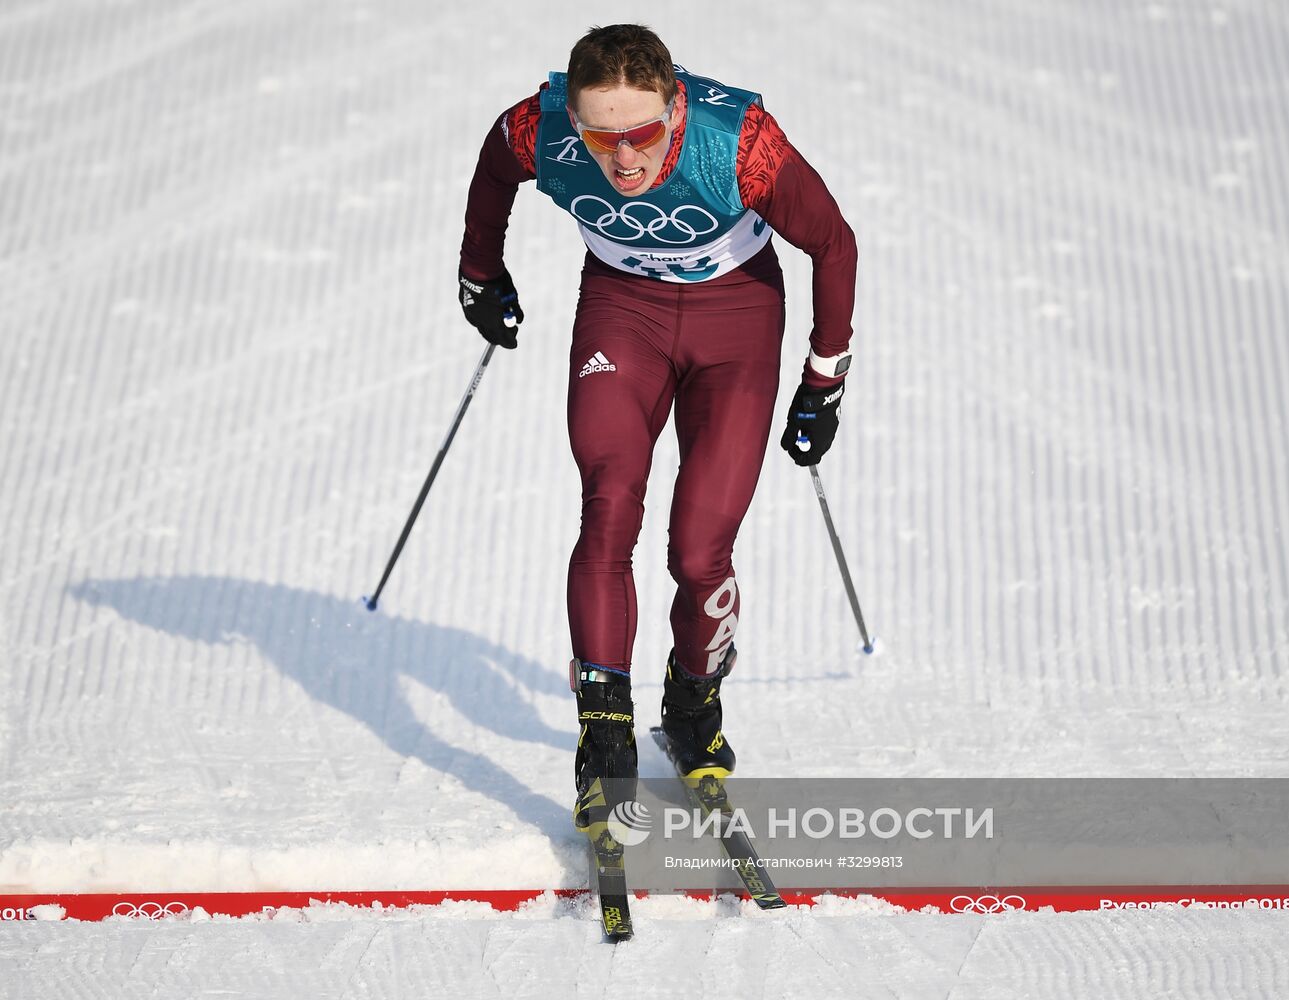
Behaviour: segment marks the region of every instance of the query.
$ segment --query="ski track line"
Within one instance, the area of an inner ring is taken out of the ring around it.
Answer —
[[[1261,494],[1264,496],[1265,496],[1265,494]],[[1134,438],[1130,438],[1128,439],[1132,439]]]
[[[154,397],[152,405],[166,402],[184,392],[190,390],[190,385],[181,383],[173,388],[159,400]],[[222,370],[206,372],[197,377],[196,381],[205,381],[218,378],[225,374]],[[257,351],[251,351],[252,357],[241,355],[232,360],[229,364],[244,365],[257,359],[253,356]],[[290,348],[290,344],[285,345],[275,342],[271,346],[260,350],[282,351]],[[353,295],[363,292],[363,287],[356,290],[346,290],[346,294]],[[129,400],[123,405],[133,407],[137,405],[137,400]],[[361,151],[353,155],[358,156],[362,155]],[[304,333],[298,338],[303,339]]]
[[[1189,227],[1178,228],[1177,224],[1173,221],[1171,216],[1162,216],[1159,211],[1155,209],[1153,221],[1168,224],[1167,228],[1175,232],[1189,233]],[[1127,432],[1126,443],[1137,439],[1133,427],[1135,420],[1135,411],[1129,411],[1128,416],[1129,421],[1125,426]],[[1065,439],[1076,437],[1068,423],[1063,423],[1058,420],[1053,420],[1051,424],[1058,430],[1063,430]],[[1110,456],[1102,461],[1108,467],[1112,468],[1115,461],[1120,460],[1113,450],[1098,450],[1095,454],[1103,454]],[[1103,183],[1101,177],[1097,175],[1099,189],[1103,194],[1108,191],[1112,192],[1116,190],[1107,178]],[[1230,214],[1218,214],[1218,222],[1223,224],[1230,221]],[[911,144],[914,150],[926,149],[926,144],[916,141]],[[1128,208],[1128,203],[1120,199],[1116,207],[1121,210]],[[1157,402],[1156,406],[1162,417],[1165,410],[1164,402]],[[992,348],[988,345],[982,343],[978,349],[982,354]],[[1050,153],[1046,153],[1050,166],[1054,168],[1056,164]],[[1241,419],[1246,426],[1250,427],[1256,422],[1252,419]],[[1125,580],[1132,579],[1129,574],[1122,572],[1118,575]],[[1139,514],[1138,519],[1142,524],[1147,523]],[[1022,381],[1024,376],[1018,373],[1018,382]],[[1131,550],[1121,544],[1120,548],[1126,551]],[[1159,496],[1161,491],[1156,490],[1154,495]],[[1075,213],[1070,212],[1070,218],[1075,217]],[[1238,414],[1236,418],[1243,418],[1243,414]],[[1177,523],[1176,519],[1172,519],[1173,525]],[[1131,207],[1136,208],[1135,201]],[[1054,467],[1049,463],[1049,469]],[[1004,242],[999,238],[998,243]],[[992,130],[996,133],[998,129]],[[1242,234],[1237,232],[1237,236]],[[1015,449],[1010,449],[1014,453]],[[1160,481],[1164,478],[1160,476]]]
[[[151,64],[177,61],[169,56],[172,50],[193,49],[204,55],[218,49],[204,36],[237,33],[244,42],[250,34],[240,29],[263,26],[264,6],[251,1],[238,4],[225,3],[216,8],[190,2],[183,6],[153,4],[150,9],[140,11],[118,8],[100,14],[97,20],[82,21],[79,34],[74,41],[65,42],[55,55],[64,57],[65,66],[42,77],[39,97],[23,109],[49,118],[57,115],[59,107],[91,91],[100,90],[122,78],[142,73]],[[16,61],[24,55],[30,63],[49,55],[49,48],[38,49],[26,43],[32,39],[9,40],[11,25],[0,21],[0,50],[10,43],[21,55],[8,64],[12,70],[4,75],[28,80],[33,74],[30,67]],[[43,29],[61,18],[34,4],[28,12],[41,20]],[[0,184],[13,164],[0,157]],[[110,124],[100,119],[93,124],[110,135]],[[103,28],[117,31],[111,42],[104,38]],[[96,58],[92,61],[83,59],[87,48]],[[302,12],[311,5],[301,2],[296,5]],[[285,6],[282,0],[276,0],[279,10]],[[140,20],[126,21],[132,15]]]
[[[182,379],[165,391],[150,390],[144,400],[130,398],[102,416],[111,419],[120,411],[129,410],[129,421],[153,419],[181,399],[191,400],[194,393],[210,389],[214,401],[226,393],[216,392],[222,381],[237,376],[251,376],[264,369],[265,362],[282,356],[282,360],[305,344],[321,350],[345,335],[344,326],[331,325],[363,314],[373,289],[367,286],[383,284],[390,276],[384,268],[363,277],[357,288],[348,285],[331,299],[320,302],[291,326],[293,331],[256,348],[246,350]],[[236,432],[241,438],[262,431],[264,426],[278,420],[289,421],[332,410],[335,403],[350,401],[461,363],[462,358],[423,361],[416,369],[399,366],[397,373],[373,384],[368,383],[326,403],[298,406],[286,412],[261,412],[251,418],[257,421]],[[114,436],[112,441],[86,456],[54,463],[57,469],[51,477],[42,477],[39,486],[58,493],[71,482],[84,479],[99,466],[121,466],[121,451],[138,446],[128,435]],[[73,428],[60,440],[56,438],[49,444],[68,445],[70,436],[92,429],[103,433],[102,420]],[[328,316],[330,324],[318,323],[318,316]],[[347,305],[344,312],[336,312],[340,305]]]
[[[1011,404],[1010,399],[1021,398],[1009,392],[995,392],[993,387],[977,390],[975,380],[968,379],[963,381],[964,399],[975,399],[977,405],[1008,415],[1007,427],[1017,427],[1025,403]],[[1068,415],[1052,411],[1046,426],[1049,448],[1056,441],[1062,453],[1075,454],[1083,450],[1067,419]],[[1131,467],[1149,469],[1148,479],[1156,481],[1151,493],[1158,497],[1178,494],[1180,484],[1176,473],[1169,474],[1161,459],[1148,459],[1146,463],[1135,461]],[[1115,453],[1117,449],[1109,448],[1092,453],[1093,467],[1101,469],[1101,478],[1113,480],[1116,469],[1125,467],[1123,457]],[[1034,463],[1038,468],[1046,467],[1051,473],[1059,473],[1062,480],[1067,477],[1059,463],[1050,460]],[[1030,413],[1046,414],[1050,410],[1041,397],[1028,402]],[[1157,566],[1153,575],[1156,580],[1193,579],[1188,572],[1177,578]],[[1193,645],[1200,640],[1193,630],[1199,626],[1190,625],[1182,629],[1182,641]],[[1073,495],[1068,490],[1052,484],[1046,495],[1056,497]],[[1140,579],[1139,575],[1121,569],[1114,574],[1126,583],[1134,579]],[[1049,551],[1049,546],[1037,536],[1032,543],[1037,552]],[[1107,552],[1132,551],[1121,542],[1116,546],[1106,545]],[[1059,634],[1049,628],[1043,628],[1041,618],[1035,632],[1050,635]],[[1180,518],[1170,517],[1163,522],[1171,525],[1171,530],[1176,531]],[[1048,555],[1040,564],[1051,565],[1057,562]],[[919,352],[930,362],[929,348]],[[1053,620],[1071,620],[1067,613]],[[1219,538],[1222,533],[1214,530],[1209,537]],[[1005,557],[1003,565],[1010,565],[1014,560]],[[1007,452],[1015,454],[1018,450],[1014,444]],[[995,477],[995,485],[1000,484],[1005,477]],[[1103,500],[1102,507],[1110,509],[1109,501]],[[1192,556],[1192,565],[1198,565],[1200,561]],[[1024,382],[1018,378],[1015,382],[1019,388]],[[1150,523],[1139,516],[1139,524]],[[1212,474],[1206,477],[1209,482],[1215,482]],[[1194,545],[1194,533],[1190,533],[1191,544]],[[1031,519],[1037,529],[1038,520]],[[1213,440],[1206,433],[1204,440]],[[1233,525],[1227,525],[1226,530],[1232,530]],[[1174,551],[1186,551],[1179,546]]]
[[[188,197],[195,203],[205,203],[210,206],[198,215],[187,215],[193,227],[182,234],[174,233],[169,244],[163,242],[153,254],[155,261],[164,261],[176,246],[200,245],[203,231],[245,212],[256,199],[267,200],[270,193],[317,171],[319,160],[339,174],[348,166],[365,161],[375,151],[384,147],[405,130],[398,115],[390,111],[385,128],[371,128],[359,142],[350,137],[338,137],[321,150],[310,150],[311,156],[304,156],[276,171],[257,171],[253,182],[244,184],[235,197],[212,204],[201,189],[194,187]],[[229,370],[293,348],[317,336],[317,330],[299,322],[301,331],[288,339],[277,337],[261,340],[211,367],[205,367],[166,387],[152,405],[164,404],[183,397],[194,385],[209,384],[225,376]],[[122,245],[136,245],[143,233],[157,230],[157,219],[171,217],[176,208],[170,205],[153,206],[145,218],[136,218],[130,225],[130,232],[119,237]],[[105,413],[97,413],[93,419],[58,429],[58,434],[67,435],[98,426],[104,417],[139,404],[133,399],[126,399]],[[343,298],[366,289],[356,288],[331,289],[331,296]],[[147,257],[137,265],[140,273],[147,273]],[[411,267],[406,261],[395,258],[394,267]],[[69,268],[82,276],[86,274],[84,267]],[[371,247],[363,247],[364,257],[370,257]],[[320,311],[328,304],[324,299],[316,305]],[[114,263],[117,255],[114,251],[108,263]],[[36,303],[39,308],[46,304],[43,300]]]
[[[230,444],[225,444],[217,455],[221,457],[234,445],[260,433],[264,427],[283,419],[282,414],[270,413],[258,416],[257,422],[239,432],[237,438]],[[391,380],[347,393],[342,400],[361,399],[365,395],[381,391],[385,386],[402,380],[414,378],[422,373],[418,371],[408,372],[404,370]],[[296,420],[335,410],[334,404],[322,404],[290,412],[285,419]],[[359,288],[346,288],[345,295],[352,299],[363,297],[367,284],[383,280],[383,275],[379,273],[366,277]],[[78,466],[73,470],[62,474],[60,479],[83,475],[84,469]],[[242,357],[235,358],[229,363],[240,365],[262,359]],[[287,351],[291,345],[276,344],[270,349],[275,352]],[[153,493],[146,493],[137,497],[135,506],[145,502]],[[299,322],[299,329],[308,330],[309,318]],[[202,376],[197,381],[204,381],[221,373]],[[212,463],[206,461],[198,464],[195,468],[203,468]],[[169,488],[172,484],[163,483],[161,489]],[[128,437],[124,442],[124,446],[131,446]],[[97,460],[101,456],[97,451],[93,460]],[[181,388],[191,390],[191,385]]]
[[[1081,137],[1102,134],[1101,141],[1077,151],[1085,155],[1106,149],[1135,150],[1143,142],[1158,142],[1181,166],[1192,162],[1174,140],[1155,139],[1135,121],[1110,105],[1094,102],[1067,88],[1045,89],[1041,103],[1033,94],[1033,76],[951,40],[940,45],[928,34],[884,30],[883,20],[877,17],[863,27],[882,43],[873,47],[864,72],[898,81],[910,76],[914,65],[933,75],[934,96],[916,109],[938,119],[938,129],[926,128],[915,149],[932,157],[943,150],[944,129],[967,137],[977,146],[996,136],[991,149],[1007,148],[1009,159],[1023,149],[1027,161],[1046,164],[1050,177],[1066,180],[1072,169],[1078,177],[1094,182],[1097,198],[1134,212],[1144,212],[1152,222],[1180,237],[1191,237],[1195,228],[1177,209],[1196,209],[1193,218],[1229,231],[1234,245],[1265,243],[1272,233],[1233,214],[1207,191],[1169,179],[1143,167],[1132,177],[1132,189],[1149,192],[1153,202],[1144,204],[1124,187],[1122,175],[1107,176],[1108,168],[1099,170],[1065,158],[1049,136],[1018,126],[1035,124],[1019,113],[1034,110],[1045,129],[1059,123],[1064,131],[1060,139],[1069,146]],[[890,111],[885,117],[879,134],[918,134],[917,121],[905,112]],[[970,100],[960,84],[996,89],[1001,78],[1012,84]],[[1289,270],[1289,245],[1278,246],[1281,270]],[[985,168],[980,176],[993,184],[998,174]],[[1289,148],[1289,139],[1281,128],[1280,148]],[[1077,117],[1076,127],[1070,128],[1071,112]],[[900,50],[917,58],[899,58]],[[1278,216],[1289,220],[1289,211]],[[1123,168],[1122,159],[1113,166]]]
[[[1078,47],[1099,54],[1113,53],[1133,68],[1134,39],[1120,30],[1098,31],[1099,20],[1087,17],[1086,8],[1074,4],[1068,8],[1053,3],[1044,10],[1043,41],[1050,41],[1052,20],[1060,20],[1061,27],[1058,56],[1068,56],[1070,37],[1084,36],[1085,42]],[[1142,130],[1141,123],[1111,104],[1090,105],[1083,99],[1078,106],[1092,116],[1094,125],[1112,121],[1119,129],[1121,137],[1131,143],[1150,142],[1150,136]],[[1171,51],[1174,43],[1162,28],[1141,22],[1142,9],[1134,10],[1111,5],[1107,9],[1120,18],[1137,17],[1138,36],[1149,35],[1156,51]],[[1190,165],[1196,151],[1209,148],[1205,136],[1195,136],[1187,146],[1177,140],[1158,150],[1177,157],[1170,166],[1175,169]],[[1191,16],[1188,26],[1200,50],[1215,39],[1224,40],[1232,36],[1224,28],[1218,32],[1210,15],[1204,31],[1197,31],[1193,18],[1200,13],[1199,8],[1191,8],[1182,12]],[[1260,79],[1275,79],[1277,75],[1275,59],[1266,59],[1274,45],[1259,37],[1252,49],[1263,69]],[[1013,23],[1033,25],[1034,21],[1025,19],[1035,11],[1022,2],[1004,0],[999,6],[1006,8]],[[1005,100],[1013,93],[1023,93],[1034,78],[1003,67],[1002,72],[1011,74],[1014,89],[999,96]],[[1282,147],[1286,136],[1283,119],[1271,114],[1260,123],[1279,135]],[[1192,60],[1186,69],[1207,74],[1215,64],[1210,60]],[[1240,12],[1242,16],[1258,16],[1274,20],[1276,4],[1264,5],[1255,15],[1246,10]],[[1206,79],[1201,92],[1218,93],[1217,80]],[[1193,104],[1190,94],[1184,94],[1179,102],[1183,107]],[[1252,212],[1252,218],[1265,218],[1265,212]],[[1283,192],[1287,188],[1283,183],[1272,190]],[[1085,74],[1093,68],[1085,64],[1080,68]],[[1068,100],[1073,96],[1062,92],[1058,97]],[[1030,32],[1029,41],[1035,41],[1037,32]],[[1117,92],[1119,80],[1116,75],[1113,84]],[[955,53],[943,53],[947,57],[959,56]],[[1248,67],[1245,59],[1239,68]],[[1282,170],[1280,180],[1288,176]]]
[[[364,962],[377,940],[382,934],[383,928],[378,924],[372,928],[371,932],[363,946],[361,953],[355,958],[352,964],[350,974],[345,981],[345,994],[351,993],[358,981],[358,977]]]
[[[185,468],[182,472],[187,476],[207,468],[226,458],[241,445],[262,436],[265,428],[285,420],[298,423],[322,415],[331,415],[334,423],[337,401],[347,405],[379,392],[388,386],[419,377],[422,373],[418,371],[408,372],[404,371],[391,379],[348,392],[339,400],[292,410],[285,416],[277,412],[259,416],[256,423],[239,431],[214,452],[207,452],[202,460]],[[133,503],[121,508],[109,519],[109,523],[121,520],[156,497],[176,488],[185,488],[191,484],[183,482],[179,474],[173,471],[155,487],[142,493],[135,493]],[[31,576],[29,571],[24,576],[12,577],[6,582],[11,586]],[[79,544],[86,536],[79,536],[73,544]],[[60,557],[57,552],[52,558]]]
[[[954,981],[945,994],[944,1000],[951,1000],[952,996],[962,984],[962,973],[986,926],[986,921],[981,918],[968,946],[963,954],[954,974]]]
[[[350,162],[349,148],[366,146],[373,137],[335,133],[334,126],[325,126],[322,147],[290,147],[295,156],[285,163],[273,162],[281,154],[246,128],[247,109],[251,111],[250,121],[261,128],[280,122],[279,141],[293,137],[289,127],[302,121],[290,103],[268,101],[257,91],[229,87],[206,90],[197,109],[189,107],[186,117],[164,129],[142,131],[126,156],[131,186],[122,192],[126,205],[146,204],[147,212],[132,211],[115,229],[111,242],[75,239],[76,229],[69,224],[54,231],[74,237],[59,263],[62,270],[93,277],[114,261],[123,246],[150,242],[158,230],[175,239],[175,228],[158,222],[217,220],[244,209],[253,197],[309,171],[308,154],[335,150],[347,153],[341,158],[330,152],[326,161]],[[386,97],[375,114],[363,114],[363,128],[392,118],[406,126],[409,116],[400,112],[424,99],[424,93],[379,86],[378,81],[407,74],[420,65],[417,34],[393,32],[380,38],[369,59],[357,63],[354,94],[378,93]],[[239,197],[211,199],[210,185],[171,168],[162,175],[183,178],[159,200],[154,192],[142,198],[137,186],[149,167],[175,159],[176,153],[231,134],[260,155],[262,162],[233,155],[245,149],[234,144],[203,161],[202,168],[218,174],[221,187],[233,190]],[[47,178],[41,161],[66,162],[68,149],[97,139],[114,154],[120,154],[119,121],[111,114],[97,113],[81,126],[89,132],[61,135],[53,149],[24,151],[15,168],[25,177]],[[302,61],[294,49],[276,57],[292,66],[302,94],[328,93],[336,71],[333,51],[303,47],[306,55]],[[37,275],[11,286],[17,297],[0,301],[14,313],[25,299],[48,291]],[[235,76],[227,60],[215,58],[209,45],[202,45],[200,55],[213,70],[241,80],[245,75],[239,66]],[[253,43],[273,44],[267,51],[254,50],[243,59],[277,54],[283,33],[250,38]],[[307,97],[312,115],[307,121],[316,128],[334,108],[314,97]],[[96,90],[94,99],[123,101],[125,97]],[[158,66],[159,76],[168,76],[167,62],[182,61],[177,56]],[[30,267],[43,269],[44,261],[37,260]],[[350,40],[337,37],[338,47]]]
[[[1205,192],[1196,192],[1192,186],[1175,186],[1164,193],[1188,205],[1199,199],[1210,206],[1209,217],[1220,227],[1225,227],[1236,221],[1230,212],[1221,210]],[[945,86],[939,96],[955,104],[956,114],[945,116],[945,126],[956,127],[974,111],[979,118],[979,109],[983,102],[968,100],[961,87]],[[1065,160],[1055,158],[1047,146],[1036,139],[1028,139],[1029,153],[1045,158],[1052,169],[1052,177],[1061,176],[1060,171],[1069,165]],[[1115,195],[1121,187],[1118,176],[1113,182],[1107,178],[1103,184],[1097,176],[1099,192],[1103,198]],[[1162,213],[1156,210],[1152,219],[1169,230],[1175,225],[1176,213]],[[1139,125],[1135,135],[1123,136],[1119,148],[1132,150],[1141,140],[1142,134]],[[1237,230],[1233,243],[1245,242],[1252,236],[1260,237],[1262,242],[1269,234],[1263,230],[1252,234],[1246,230]],[[1158,177],[1144,174],[1138,187],[1143,190],[1154,191],[1158,186]],[[995,105],[983,104],[989,108],[987,119],[996,126],[999,121],[1006,123],[1008,115],[992,110]],[[909,116],[895,115],[885,124],[896,127],[903,121],[906,134],[914,127],[911,121],[904,121]],[[1002,132],[1011,143],[1017,140],[1017,130],[1004,128]],[[933,150],[938,143],[930,141],[919,145],[925,150]],[[1074,136],[1085,135],[1095,127],[1091,125],[1086,129],[1075,130]],[[1139,205],[1134,201],[1120,202],[1121,207],[1125,204],[1134,209]],[[990,75],[982,73],[980,78],[988,83],[991,79]],[[1190,231],[1189,226],[1181,230],[1184,235]],[[940,102],[927,102],[938,108]],[[1000,131],[996,127],[984,133]],[[1049,116],[1054,120],[1062,120],[1057,116]],[[1029,136],[1027,131],[1021,135]]]
[[[367,384],[344,395],[319,404],[306,404],[283,413],[269,413],[257,417],[257,422],[226,438],[214,449],[201,449],[188,465],[169,465],[171,481],[163,481],[154,488],[134,492],[130,501],[116,506],[112,514],[95,522],[92,527],[73,537],[20,572],[5,579],[0,586],[7,590],[15,589],[59,563],[90,541],[103,536],[122,522],[130,520],[157,500],[176,492],[183,496],[200,488],[191,481],[197,474],[212,469],[234,457],[247,454],[247,444],[262,438],[273,437],[274,443],[269,451],[258,450],[261,461],[274,451],[291,451],[296,443],[291,434],[290,425],[297,424],[296,433],[313,429],[310,421],[322,415],[339,419],[336,409],[367,401],[393,387],[413,382],[424,377],[425,370],[404,370],[380,382]],[[294,524],[307,522],[320,514],[319,510],[309,510],[280,523],[279,534],[289,530]],[[84,479],[83,470],[67,475],[68,480]],[[50,492],[59,493],[57,482],[48,485]],[[390,507],[399,505],[390,497]],[[127,448],[134,443],[129,439],[125,439]],[[259,544],[248,539],[244,545]]]

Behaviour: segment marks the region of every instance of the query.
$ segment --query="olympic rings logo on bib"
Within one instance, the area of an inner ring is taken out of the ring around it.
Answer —
[[[581,195],[573,200],[568,210],[580,223],[617,242],[629,242],[647,238],[661,244],[676,245],[691,244],[719,229],[721,223],[710,213],[698,205],[681,205],[669,214],[657,206],[646,202],[633,202],[617,209],[604,199],[593,195]],[[578,211],[583,202],[599,204],[605,210],[597,217],[587,217]]]

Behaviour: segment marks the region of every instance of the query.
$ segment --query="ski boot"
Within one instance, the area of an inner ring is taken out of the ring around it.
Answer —
[[[679,774],[689,783],[695,785],[708,775],[723,781],[735,768],[735,754],[721,731],[722,711],[720,700],[720,681],[733,670],[736,654],[732,643],[716,672],[703,678],[689,674],[676,662],[674,650],[669,654],[662,703],[662,729],[669,741],[671,757]]]
[[[589,837],[598,850],[604,837],[608,837],[606,848],[620,850],[608,830],[609,815],[615,806],[636,796],[637,752],[629,674],[575,659],[570,664],[570,683],[576,694],[581,727],[575,761],[575,779],[577,798],[573,813],[574,825]]]

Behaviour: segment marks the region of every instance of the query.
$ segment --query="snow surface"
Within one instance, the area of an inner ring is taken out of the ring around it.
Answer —
[[[568,818],[574,724],[566,681],[565,564],[577,531],[578,485],[563,426],[566,350],[582,249],[570,221],[528,188],[518,198],[507,254],[527,315],[520,350],[493,362],[376,615],[363,609],[483,347],[455,305],[455,257],[468,179],[484,129],[501,109],[534,89],[587,25],[638,17],[654,25],[688,68],[754,88],[833,189],[862,248],[855,355],[840,440],[820,470],[880,656],[863,657],[808,477],[773,449],[735,554],[743,596],[739,670],[726,689],[728,727],[744,776],[1288,776],[1285,666],[1289,640],[1285,425],[1289,304],[1289,12],[1276,0],[1165,2],[703,4],[431,4],[284,0],[67,3],[9,0],[0,9],[0,738],[0,884],[6,891],[577,886],[586,866]],[[552,900],[510,917],[457,906],[390,916],[332,908],[270,921],[5,925],[0,933],[0,996],[373,996],[755,995],[844,996],[1286,996],[1285,916],[1210,912],[939,917],[855,904],[769,916],[725,904],[658,899],[638,906],[636,941],[609,949],[584,911]],[[641,607],[635,683],[642,721],[655,709],[668,639],[664,529],[677,447],[663,435],[635,567]],[[784,405],[807,347],[809,261],[780,242],[790,290]],[[662,758],[646,749],[644,774],[665,774]]]

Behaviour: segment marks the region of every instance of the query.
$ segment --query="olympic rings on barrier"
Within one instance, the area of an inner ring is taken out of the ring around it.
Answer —
[[[122,900],[113,906],[112,915],[134,919],[140,919],[153,921],[173,917],[181,916],[190,912],[190,908],[182,902],[171,902],[165,905],[154,902],[146,902],[138,905]]]
[[[977,898],[964,895],[960,895],[952,898],[949,905],[952,912],[959,913],[972,913],[991,914],[1014,910],[1023,910],[1026,905],[1025,899],[1017,895],[1008,895],[1000,897],[993,895],[983,895]]]
[[[603,199],[593,195],[581,195],[573,200],[569,210],[580,223],[596,230],[606,238],[619,242],[636,240],[647,237],[661,244],[674,245],[692,244],[700,238],[716,231],[720,224],[712,214],[698,205],[680,205],[669,214],[659,207],[646,202],[635,202],[624,205],[620,211]],[[599,204],[605,210],[597,217],[588,217],[578,212],[583,202]],[[667,232],[670,227],[684,238],[668,238],[675,235]]]

